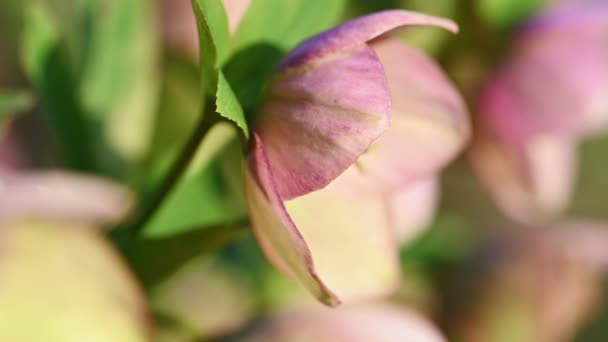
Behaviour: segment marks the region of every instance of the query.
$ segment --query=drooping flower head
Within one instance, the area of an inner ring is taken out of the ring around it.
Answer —
[[[391,38],[388,33],[401,27],[413,25],[433,25],[456,31],[456,26],[450,21],[410,12],[396,10],[377,13],[352,20],[307,40],[295,49],[283,60],[271,85],[251,142],[246,184],[250,212],[255,234],[269,260],[282,271],[328,304],[337,304],[340,300],[381,295],[395,287],[399,280],[397,244],[394,237],[399,232],[391,222],[408,221],[391,214],[392,209],[412,199],[402,194],[416,183],[425,199],[434,200],[436,174],[462,147],[468,136],[469,129],[463,101],[438,67],[424,54]]]
[[[544,219],[560,213],[568,203],[571,196],[576,172],[576,144],[580,138],[606,130],[608,122],[608,102],[605,95],[608,90],[608,7],[605,1],[588,1],[564,4],[549,10],[528,23],[517,36],[511,53],[505,62],[486,84],[480,103],[480,136],[472,154],[474,165],[482,181],[498,204],[510,217],[520,221]]]

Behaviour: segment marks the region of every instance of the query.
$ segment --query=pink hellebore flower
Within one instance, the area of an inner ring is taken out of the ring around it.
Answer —
[[[306,288],[326,304],[336,305],[343,299],[360,299],[383,295],[396,287],[400,279],[397,236],[408,237],[411,226],[423,224],[432,211],[436,194],[436,173],[461,150],[468,137],[469,129],[465,107],[460,97],[436,64],[420,52],[386,36],[387,32],[409,25],[433,25],[456,31],[458,27],[452,21],[400,10],[377,13],[352,20],[305,41],[287,56],[280,65],[252,138],[246,181],[246,188],[251,218],[255,234],[269,260],[280,270]],[[409,209],[422,218],[403,217],[402,212]]]
[[[608,128],[608,20],[608,2],[577,2],[556,7],[532,21],[520,34],[511,55],[499,71],[490,79],[483,92],[480,105],[480,136],[472,151],[472,161],[479,176],[500,208],[515,220],[527,222],[549,218],[561,212],[568,203],[572,193],[576,171],[576,150],[578,139]]]
[[[325,308],[303,309],[276,315],[243,340],[247,342],[281,342],[285,341],[296,342],[306,342],[310,341],[325,342],[400,342],[404,341],[419,342],[444,342],[444,338],[438,330],[429,322],[415,313],[395,305],[387,304],[365,304],[367,305],[348,306],[335,310]]]
[[[454,311],[450,321],[455,323],[455,340],[475,342],[498,341],[571,341],[576,332],[589,320],[600,302],[602,278],[607,266],[608,254],[605,247],[608,242],[608,231],[604,222],[572,221],[538,227],[533,230],[511,231],[509,235],[490,240],[483,248],[483,253],[475,253],[476,259],[466,267],[471,271],[463,273],[463,283],[458,282],[458,296],[448,306]]]

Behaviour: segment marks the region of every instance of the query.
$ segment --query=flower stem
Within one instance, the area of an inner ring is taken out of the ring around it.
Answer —
[[[139,235],[151,218],[155,212],[161,205],[174,187],[177,184],[188,168],[193,157],[204,138],[214,124],[218,122],[220,118],[213,109],[214,106],[205,106],[206,110],[202,115],[197,125],[177,158],[151,198],[135,218],[132,224],[129,224],[128,229],[130,237],[133,238]]]

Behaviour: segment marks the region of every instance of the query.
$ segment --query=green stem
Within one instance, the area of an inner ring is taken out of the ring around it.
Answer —
[[[136,237],[142,231],[153,215],[185,173],[189,166],[194,155],[199,147],[201,142],[211,128],[220,118],[210,106],[206,106],[206,109],[183,149],[167,174],[160,184],[156,192],[147,203],[128,229],[131,237]]]

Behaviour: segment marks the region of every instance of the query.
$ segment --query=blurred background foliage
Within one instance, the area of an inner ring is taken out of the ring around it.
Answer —
[[[168,20],[175,19],[163,0],[2,0],[0,10],[0,138],[8,136],[8,122],[17,136],[28,166],[38,168],[59,167],[107,176],[130,187],[138,194],[140,209],[125,226],[141,225],[145,238],[133,242],[118,230],[110,234],[130,262],[150,299],[163,341],[202,340],[210,333],[229,336],[302,293],[267,264],[247,228],[246,209],[240,187],[244,143],[242,128],[255,122],[257,107],[277,61],[300,41],[351,17],[390,8],[405,8],[454,19],[461,27],[461,33],[455,36],[434,28],[412,29],[402,33],[402,38],[436,56],[465,97],[474,117],[477,92],[486,75],[499,63],[519,25],[550,1],[534,0],[254,0],[230,41],[227,32],[212,32],[218,42],[217,56],[202,55],[216,60],[207,72],[216,72],[217,83],[202,87],[196,52],[184,44],[168,40]],[[401,259],[407,282],[394,299],[414,307],[439,322],[457,341],[445,303],[455,291],[461,272],[488,237],[519,228],[500,214],[480,187],[463,156],[443,173],[441,206],[435,221],[422,237],[402,250]],[[607,199],[608,137],[598,137],[582,144],[581,169],[569,216],[608,220]],[[227,116],[227,120],[216,124],[201,143],[191,138],[200,123],[201,113],[216,107],[245,112],[246,118]],[[608,341],[608,301],[581,329],[576,341]],[[196,156],[182,167],[186,170],[167,183],[167,176],[186,148]],[[504,323],[513,325],[505,330],[513,334],[530,322],[523,320]],[[525,341],[514,336],[503,336],[501,341]],[[189,1],[183,1],[186,14],[192,16]],[[211,92],[217,91],[218,103],[213,105]]]

